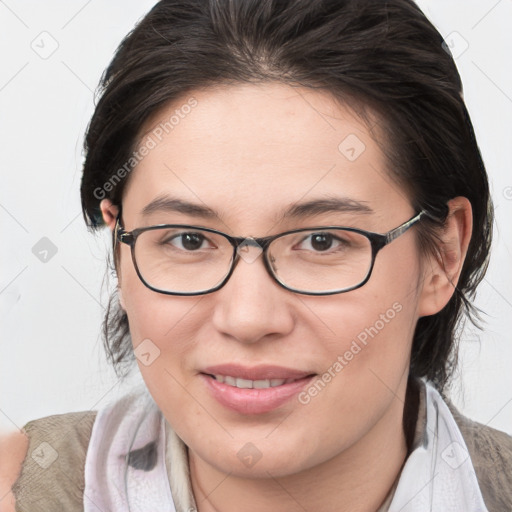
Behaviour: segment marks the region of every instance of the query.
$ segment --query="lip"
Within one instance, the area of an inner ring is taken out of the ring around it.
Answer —
[[[300,379],[312,374],[314,372],[310,372],[273,365],[263,365],[252,367],[247,367],[237,364],[224,364],[222,365],[211,366],[202,370],[201,373],[213,375],[228,375],[237,378],[252,380],[279,379]]]
[[[227,408],[244,415],[252,415],[270,412],[283,405],[300,392],[303,388],[309,384],[316,374],[277,366],[261,366],[249,368],[238,365],[230,364],[208,367],[199,375],[210,394],[222,405]],[[275,387],[263,388],[238,388],[218,381],[213,378],[213,374],[224,375],[251,380],[280,379],[296,379],[295,381]]]

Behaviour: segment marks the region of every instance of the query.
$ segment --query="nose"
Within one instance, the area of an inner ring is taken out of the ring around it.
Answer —
[[[237,340],[242,343],[254,343],[272,335],[285,336],[293,330],[294,322],[292,311],[292,293],[278,285],[265,269],[262,251],[255,247],[249,247],[244,253],[244,257],[240,257],[227,283],[215,293],[217,297],[213,317],[213,324],[218,331]]]

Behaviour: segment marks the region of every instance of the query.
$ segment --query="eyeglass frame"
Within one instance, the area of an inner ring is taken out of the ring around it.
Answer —
[[[219,290],[227,283],[240,259],[238,249],[242,244],[258,246],[262,249],[264,265],[268,273],[277,284],[286,290],[304,295],[310,295],[319,296],[345,293],[359,288],[368,282],[372,274],[376,257],[381,249],[396,239],[421,220],[427,213],[424,209],[397,227],[392,229],[386,233],[378,233],[351,227],[339,226],[327,226],[300,228],[265,237],[235,237],[215,229],[185,224],[161,224],[137,228],[127,232],[121,224],[121,208],[116,218],[116,225],[113,233],[114,249],[117,241],[130,246],[132,260],[138,277],[145,286],[155,292],[167,295],[190,296],[204,295]],[[307,231],[320,231],[335,229],[357,233],[366,237],[370,242],[372,253],[371,264],[365,278],[358,284],[345,289],[325,292],[308,292],[292,288],[282,283],[272,269],[267,250],[273,241],[286,235]],[[138,236],[143,232],[166,228],[187,228],[209,232],[222,236],[227,239],[233,248],[233,254],[230,265],[230,270],[221,282],[214,287],[205,291],[195,292],[174,292],[157,289],[145,281],[138,267],[135,255],[135,246]]]

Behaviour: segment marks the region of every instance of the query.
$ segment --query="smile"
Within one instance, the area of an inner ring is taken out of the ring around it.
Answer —
[[[226,364],[205,368],[199,375],[207,393],[222,407],[243,415],[254,415],[268,413],[279,409],[286,404],[291,402],[293,397],[300,393],[311,381],[317,375],[306,371],[275,366],[261,366],[249,368],[234,364]]]
[[[265,389],[267,388],[281,386],[285,384],[288,384],[297,380],[292,378],[286,379],[273,379],[253,380],[221,375],[210,375],[217,381],[226,384],[230,386],[242,389]]]

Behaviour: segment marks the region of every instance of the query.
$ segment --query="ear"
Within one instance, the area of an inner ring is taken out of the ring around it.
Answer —
[[[110,228],[111,232],[114,230],[115,226],[116,219],[119,212],[119,208],[112,203],[109,199],[103,199],[100,203],[100,207],[105,224]]]
[[[466,197],[456,197],[447,203],[449,211],[444,227],[439,234],[438,249],[438,255],[425,255],[423,284],[418,305],[418,313],[420,317],[432,315],[441,311],[451,298],[457,285],[467,252],[472,232],[472,211],[471,204]]]
[[[100,203],[100,207],[102,214],[103,219],[105,223],[109,228],[112,234],[115,228],[117,216],[119,212],[119,208],[115,205],[108,199],[103,199]],[[126,310],[123,297],[121,285],[121,274],[116,264],[116,270],[118,277],[118,290],[120,303],[123,310]],[[115,253],[112,257],[116,258]]]

